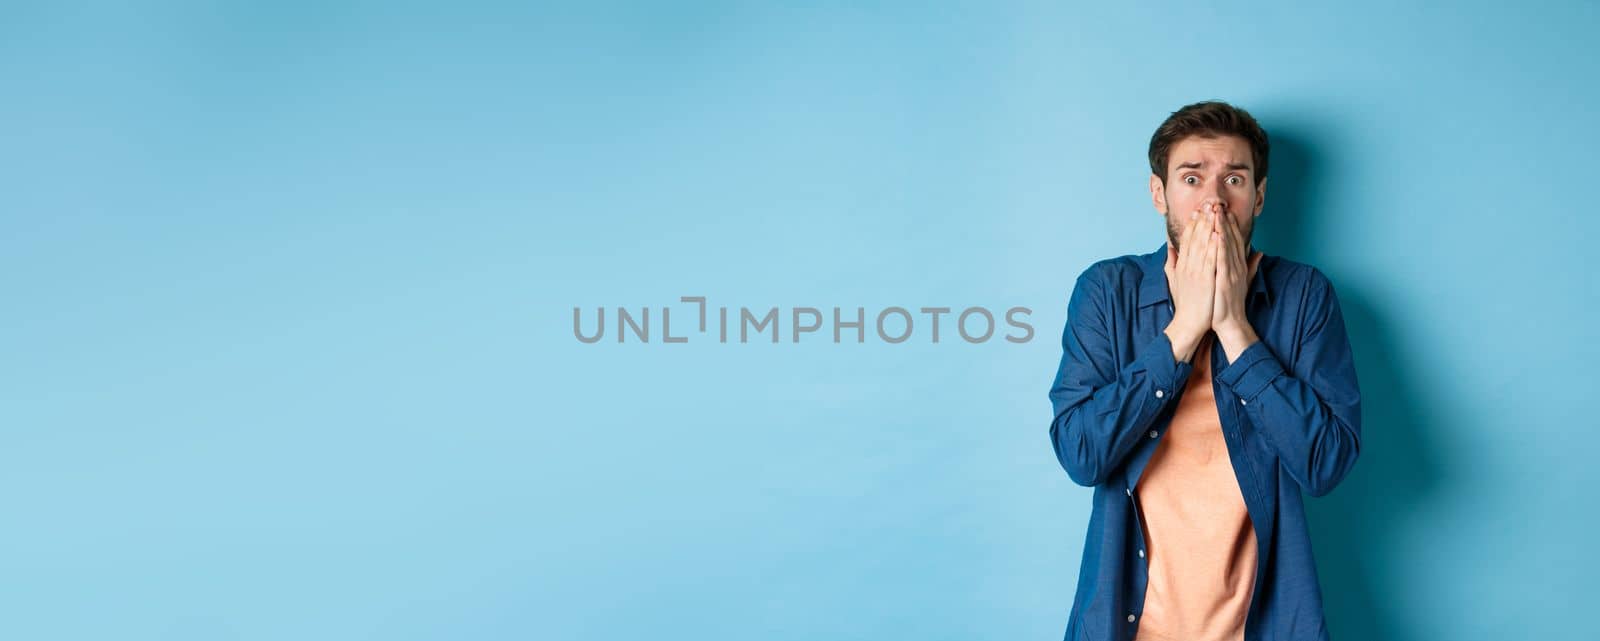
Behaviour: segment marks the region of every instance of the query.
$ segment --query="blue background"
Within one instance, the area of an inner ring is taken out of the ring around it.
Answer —
[[[1157,123],[1183,103],[1218,97],[1253,111],[1273,137],[1271,180],[1256,245],[1324,269],[1340,292],[1364,388],[1364,450],[1351,477],[1310,509],[1332,632],[1340,639],[1590,639],[1596,526],[1594,284],[1597,10],[1593,2],[1406,8],[1389,3],[1013,5],[652,3],[558,7],[263,2],[124,5],[8,4],[0,29],[3,313],[0,317],[0,637],[16,639],[1059,639],[1070,607],[1092,490],[1071,484],[1048,448],[1049,390],[1072,279],[1097,258],[1155,250],[1164,234],[1148,197],[1145,146]],[[573,307],[674,308],[676,336],[695,312],[679,296],[707,296],[712,307],[1031,307],[1029,343],[954,340],[831,344],[823,332],[796,343],[580,343],[572,334]]]

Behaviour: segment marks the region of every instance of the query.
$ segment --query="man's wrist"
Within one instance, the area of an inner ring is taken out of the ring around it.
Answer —
[[[1174,323],[1169,325],[1164,331],[1172,346],[1174,360],[1180,362],[1189,362],[1204,332],[1197,333],[1183,329],[1179,324]]]
[[[1217,338],[1224,350],[1228,362],[1232,363],[1247,349],[1260,339],[1248,323],[1230,323],[1216,327]]]

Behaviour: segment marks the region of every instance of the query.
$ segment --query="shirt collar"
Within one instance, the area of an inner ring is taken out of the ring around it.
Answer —
[[[1165,265],[1167,257],[1167,243],[1164,243],[1153,252],[1143,255],[1139,259],[1142,270],[1139,294],[1139,307],[1171,300],[1165,272]],[[1258,296],[1270,304],[1272,300],[1272,295],[1264,273],[1276,262],[1273,256],[1264,254],[1251,281],[1247,302]],[[1259,251],[1252,246],[1250,251]]]

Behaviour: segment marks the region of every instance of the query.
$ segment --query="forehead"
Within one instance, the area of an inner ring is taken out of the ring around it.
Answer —
[[[1203,167],[1209,169],[1219,169],[1229,164],[1238,164],[1253,165],[1253,158],[1249,145],[1243,138],[1236,136],[1204,137],[1196,135],[1184,138],[1174,145],[1169,153],[1168,167],[1175,171],[1181,163],[1199,163]]]

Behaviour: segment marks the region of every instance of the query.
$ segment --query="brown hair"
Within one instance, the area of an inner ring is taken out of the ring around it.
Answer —
[[[1213,138],[1232,135],[1242,138],[1249,144],[1252,151],[1256,187],[1267,177],[1269,146],[1267,134],[1248,112],[1221,101],[1205,101],[1187,105],[1172,113],[1158,128],[1151,139],[1148,152],[1151,170],[1165,185],[1169,153],[1178,142],[1190,136]]]

